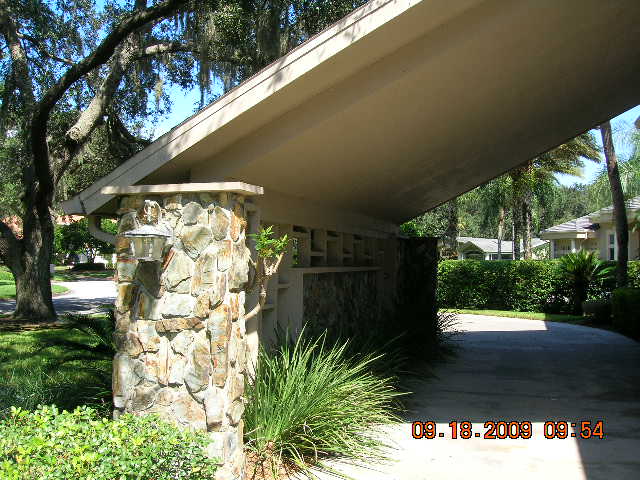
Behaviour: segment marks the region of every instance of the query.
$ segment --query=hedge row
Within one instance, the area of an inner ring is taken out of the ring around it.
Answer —
[[[446,260],[439,263],[437,297],[439,306],[451,308],[487,309],[557,313],[570,312],[570,285],[559,273],[557,260],[486,261],[480,260]],[[640,261],[629,262],[630,286],[640,287]],[[610,283],[606,285],[596,285],[591,288],[589,298],[599,298],[612,291],[614,285]]]

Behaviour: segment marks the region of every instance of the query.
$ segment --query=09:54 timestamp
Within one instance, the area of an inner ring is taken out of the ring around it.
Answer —
[[[528,421],[484,421],[484,432],[474,432],[472,423],[468,421],[451,421],[448,425],[451,439],[468,439],[473,438],[496,439],[530,439],[533,435],[532,423]],[[546,421],[543,426],[543,434],[546,439],[556,439],[577,438],[586,439],[595,438],[604,439],[604,426],[602,420],[589,421],[585,420],[577,422],[555,421]],[[428,439],[443,438],[446,433],[437,431],[437,424],[432,421],[421,422],[417,421],[412,423],[412,436],[416,439]]]

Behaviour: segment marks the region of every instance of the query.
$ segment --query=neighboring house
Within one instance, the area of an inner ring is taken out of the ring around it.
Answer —
[[[498,253],[498,240],[491,238],[458,237],[458,259],[510,260],[513,259],[513,242],[504,240],[501,243],[501,253],[499,258]],[[538,260],[547,256],[541,251],[543,246],[550,242],[536,238],[532,238],[533,258]],[[521,252],[523,248],[521,244]]]
[[[613,207],[609,206],[592,213],[549,228],[540,233],[541,238],[551,241],[551,258],[558,258],[581,249],[598,252],[601,259],[616,260],[618,256],[615,227],[613,219]],[[627,215],[630,229],[629,236],[629,260],[640,258],[640,231],[633,231],[634,223],[640,210],[640,195],[626,201]]]

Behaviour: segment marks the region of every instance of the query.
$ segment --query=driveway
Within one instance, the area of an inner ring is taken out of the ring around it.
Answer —
[[[517,479],[617,479],[640,479],[640,344],[620,335],[599,329],[549,322],[461,314],[457,329],[463,332],[454,339],[459,346],[457,355],[436,369],[437,378],[416,381],[405,424],[387,429],[388,439],[398,447],[392,454],[396,461],[388,465],[369,465],[367,469],[336,463],[338,469],[358,480]],[[579,428],[569,428],[567,439],[545,439],[543,429],[545,421],[565,421],[571,423],[603,420],[605,439],[593,438],[587,440],[572,438],[571,434],[579,435]],[[484,439],[486,420],[532,422],[532,439]],[[438,433],[445,433],[444,438],[415,440],[411,435],[411,421],[436,421]],[[452,439],[449,421],[472,421],[472,439]],[[326,475],[319,475],[323,479],[336,478]]]
[[[85,281],[63,282],[56,282],[56,284],[68,288],[69,292],[54,297],[53,302],[58,314],[65,313],[92,313],[98,311],[103,304],[113,304],[116,296],[116,291],[115,282],[108,280],[83,280]],[[15,307],[15,301],[11,300],[0,300],[0,314],[7,314],[12,313]]]

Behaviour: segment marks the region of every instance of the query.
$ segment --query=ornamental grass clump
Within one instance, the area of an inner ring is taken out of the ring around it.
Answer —
[[[347,457],[358,460],[385,460],[387,447],[378,428],[383,425],[398,422],[396,398],[400,395],[393,387],[393,379],[373,374],[368,368],[377,357],[370,355],[351,358],[346,353],[348,343],[329,346],[325,343],[325,334],[313,340],[301,335],[295,343],[284,343],[273,351],[261,350],[254,376],[250,380],[247,392],[248,402],[245,413],[247,443],[259,461],[273,465],[290,465],[307,472],[311,465],[324,469],[323,460],[329,457]]]

